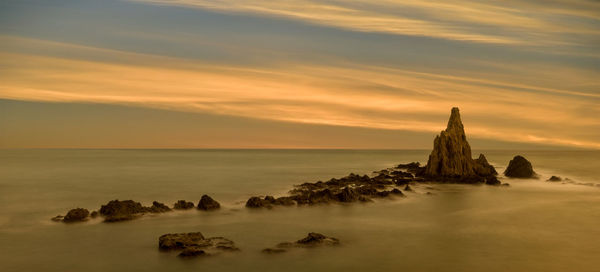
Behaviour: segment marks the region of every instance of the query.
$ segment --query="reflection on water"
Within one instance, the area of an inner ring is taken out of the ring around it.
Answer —
[[[523,153],[543,177],[539,180],[505,180],[511,187],[448,185],[420,185],[404,199],[384,200],[369,204],[304,207],[280,207],[270,210],[246,210],[240,202],[252,195],[286,191],[294,184],[345,175],[350,172],[367,173],[399,163],[426,159],[428,151],[366,151],[214,150],[209,151],[127,150],[0,150],[0,206],[0,260],[4,271],[154,271],[310,271],[321,270],[374,271],[595,271],[600,265],[600,228],[600,187],[549,183],[542,181],[547,175],[557,175],[594,183],[600,171],[592,166],[600,162],[599,152],[558,152],[540,151]],[[77,206],[94,209],[112,199],[135,199],[147,205],[156,200],[170,204],[181,198],[197,202],[204,192],[222,202],[224,208],[216,212],[176,212],[123,223],[107,224],[94,220],[85,223],[68,225],[51,222],[49,218]],[[157,237],[163,233],[200,231],[209,236],[224,236],[235,241],[243,251],[200,260],[180,260],[175,255],[157,251]],[[343,245],[335,248],[302,249],[275,256],[261,254],[260,249],[282,242],[299,239],[311,230],[341,239]],[[503,167],[515,153],[503,151],[486,151],[489,160]]]

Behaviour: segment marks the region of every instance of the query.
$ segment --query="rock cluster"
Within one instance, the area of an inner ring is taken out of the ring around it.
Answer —
[[[292,248],[299,247],[308,248],[322,246],[335,246],[340,244],[339,240],[335,238],[325,236],[325,235],[318,233],[311,232],[306,237],[299,240],[295,242],[285,242],[277,244],[275,247],[270,248],[266,248],[261,251],[264,253],[272,254],[277,253],[282,253],[287,251]]]
[[[534,178],[536,175],[533,169],[532,165],[528,160],[521,156],[517,154],[510,162],[504,173],[505,176],[515,178]]]
[[[79,208],[73,209],[68,212],[66,216],[59,215],[52,218],[53,221],[70,223],[75,222],[86,221],[89,217],[94,218],[98,216],[102,216],[105,222],[114,222],[130,220],[137,218],[148,213],[152,214],[163,213],[172,211],[172,209],[166,205],[157,201],[153,201],[152,206],[147,207],[138,202],[131,200],[113,200],[102,206],[98,211],[93,211],[91,214],[87,209]],[[198,205],[198,209],[207,211],[218,209],[220,208],[220,204],[209,196],[207,195],[203,195]],[[177,209],[184,210],[194,208],[194,203],[183,200],[179,200],[174,205],[173,209]]]
[[[290,191],[290,195],[277,198],[271,196],[267,196],[263,198],[256,196],[249,198],[246,203],[246,207],[251,208],[270,208],[274,206],[307,205],[334,203],[370,202],[374,198],[382,198],[394,196],[400,197],[405,196],[400,189],[394,187],[404,185],[415,180],[412,174],[395,168],[393,169],[378,171],[379,175],[372,177],[353,174],[338,179],[334,178],[326,182],[320,181],[313,183],[305,183],[296,185],[294,189]]]
[[[223,237],[216,237],[206,238],[199,232],[192,232],[190,233],[184,233],[166,234],[159,237],[159,249],[162,251],[166,251],[181,250],[178,256],[181,257],[188,257],[211,256],[227,251],[236,251],[240,250],[235,245],[233,241]]]

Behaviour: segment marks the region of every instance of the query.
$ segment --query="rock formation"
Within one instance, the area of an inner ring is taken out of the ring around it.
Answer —
[[[532,165],[528,160],[521,156],[517,154],[510,162],[504,173],[504,175],[508,177],[519,178],[532,178],[536,176],[535,172],[533,170]]]
[[[220,204],[209,196],[207,195],[203,195],[200,200],[197,206],[198,209],[207,211],[210,210],[215,210],[220,208]]]
[[[471,149],[466,137],[460,116],[459,109],[455,107],[451,111],[451,115],[446,130],[441,131],[440,135],[435,137],[434,144],[434,148],[429,157],[424,174],[429,177],[456,177],[475,176],[474,166],[474,162],[471,156]]]

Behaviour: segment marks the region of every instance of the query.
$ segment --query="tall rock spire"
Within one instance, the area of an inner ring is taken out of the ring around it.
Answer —
[[[471,156],[471,148],[466,138],[458,107],[453,107],[451,113],[446,130],[441,131],[440,135],[435,137],[434,144],[434,148],[430,155],[425,171],[425,176],[440,176],[444,177],[471,176],[475,176],[474,166],[475,164]]]

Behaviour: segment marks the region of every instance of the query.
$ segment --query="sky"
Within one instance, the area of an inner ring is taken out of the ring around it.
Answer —
[[[2,0],[0,4],[0,148],[398,148],[413,149],[430,148],[435,135],[444,129],[452,106],[460,108],[467,135],[474,148],[524,148],[531,147],[600,149],[600,2],[587,0],[425,1],[365,1],[155,0]]]

